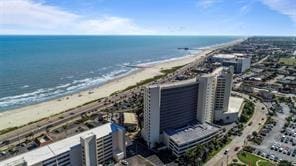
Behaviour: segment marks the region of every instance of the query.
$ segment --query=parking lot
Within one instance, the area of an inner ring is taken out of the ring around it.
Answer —
[[[275,125],[269,124],[264,126],[261,133],[258,133],[264,138],[263,141],[260,145],[255,144],[252,146],[256,148],[255,153],[261,156],[269,159],[275,161],[279,161],[283,160],[294,161],[296,160],[296,123],[292,123],[284,128],[286,122],[286,118],[290,116],[290,111],[289,107],[285,104],[281,103],[281,110],[276,114],[278,115],[273,117],[276,123]]]

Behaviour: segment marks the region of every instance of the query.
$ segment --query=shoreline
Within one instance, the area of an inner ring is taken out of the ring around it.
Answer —
[[[150,64],[146,63],[145,68],[137,68],[119,76],[111,80],[105,82],[101,85],[95,88],[84,90],[73,94],[31,105],[26,106],[19,108],[5,111],[0,113],[0,131],[7,128],[20,126],[48,117],[52,115],[58,114],[70,109],[77,107],[100,98],[107,97],[115,92],[119,92],[142,81],[162,74],[161,70],[174,68],[173,67],[185,65],[195,61],[205,56],[216,49],[229,46],[240,42],[244,40],[244,38],[221,44],[210,46],[208,48],[204,49],[199,52],[192,55],[179,57],[158,62],[151,62]]]

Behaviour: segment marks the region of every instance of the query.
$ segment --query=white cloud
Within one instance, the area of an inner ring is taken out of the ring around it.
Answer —
[[[3,34],[146,34],[155,33],[152,31],[141,27],[135,24],[131,19],[119,17],[109,16],[102,16],[98,18],[85,18],[84,16],[69,12],[61,9],[57,7],[47,5],[30,0],[0,0],[0,33]]]
[[[282,14],[288,16],[292,19],[295,24],[296,22],[296,1],[294,0],[262,0],[262,3],[268,6],[269,8]]]
[[[85,33],[91,34],[96,33],[100,33],[107,34],[111,32],[113,34],[148,34],[153,33],[153,31],[141,28],[136,25],[129,19],[125,18],[105,16],[106,17],[104,17],[100,19],[94,19],[82,21],[78,26],[78,29],[84,32]]]
[[[245,4],[240,7],[239,12],[241,15],[244,15],[250,12],[252,8],[253,2],[254,1],[249,1],[249,2]]]
[[[206,9],[212,6],[217,3],[221,2],[221,0],[197,0],[197,5],[198,7],[202,7],[202,8]]]

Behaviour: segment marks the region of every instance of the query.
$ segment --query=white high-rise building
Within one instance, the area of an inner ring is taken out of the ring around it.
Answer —
[[[30,165],[39,166],[60,166],[64,165],[71,166],[92,166],[101,164],[110,159],[120,160],[124,158],[126,153],[125,144],[125,136],[124,138],[125,129],[122,127],[112,123],[108,123],[103,125],[81,133],[53,143],[49,144],[28,152],[19,155],[0,162],[0,166],[16,166],[20,165],[25,166]]]
[[[211,123],[213,120],[213,109],[214,105],[215,93],[216,77],[214,75],[210,74],[202,76],[201,76],[198,81],[199,82],[198,97],[198,102],[197,106],[198,106],[197,116],[197,120],[202,123],[209,122]]]
[[[156,143],[164,142],[163,134],[165,130],[183,127],[192,122],[197,120],[198,122],[203,124],[208,123],[212,123],[217,120],[225,119],[224,113],[228,111],[230,92],[231,94],[232,78],[233,71],[229,68],[220,67],[213,72],[194,79],[182,81],[176,83],[160,85],[154,85],[146,87],[144,93],[144,124],[142,132],[142,136],[146,141],[149,147],[154,147]],[[235,114],[229,119],[234,119]]]
[[[160,124],[160,87],[156,86],[152,87],[153,86],[150,87],[145,89],[144,96],[144,127],[142,131],[142,135],[143,137],[146,141],[149,147],[153,147],[155,142],[159,142]]]
[[[231,68],[223,68],[223,69],[219,75],[217,77],[216,88],[215,92],[214,117],[214,121],[218,121],[222,119],[223,121],[223,114],[229,111],[229,103],[231,94],[233,75],[233,69]]]
[[[201,123],[207,122],[211,123],[215,121],[221,120],[222,114],[228,111],[229,101],[231,93],[232,86],[233,68],[231,67],[229,68],[221,67],[212,72],[213,73],[203,75],[198,79],[199,81],[198,111],[197,118]]]
[[[142,131],[142,137],[146,140],[149,147],[154,147],[155,143],[160,141],[160,136],[163,131],[168,128],[174,128],[182,126],[186,124],[191,121],[196,120],[197,105],[198,85],[195,79],[189,80],[171,84],[161,85],[153,85],[145,88],[144,97],[144,127]]]

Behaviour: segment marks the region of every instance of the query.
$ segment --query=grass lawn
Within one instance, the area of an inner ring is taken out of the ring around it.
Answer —
[[[296,58],[291,57],[289,58],[280,58],[279,63],[282,63],[286,65],[296,65]]]
[[[254,155],[248,152],[242,151],[240,153],[239,151],[238,157],[240,161],[250,166],[256,166],[256,163],[258,163],[258,166],[271,166],[275,165],[273,164],[269,161],[262,158]]]

